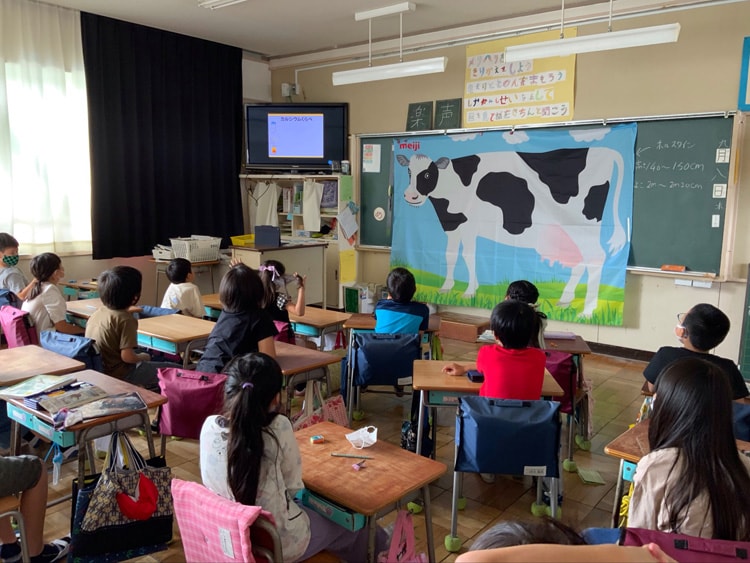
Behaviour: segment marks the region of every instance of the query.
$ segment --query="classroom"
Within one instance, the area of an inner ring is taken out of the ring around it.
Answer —
[[[741,373],[750,378],[750,366],[742,365],[750,351],[750,319],[747,312],[750,241],[746,227],[750,217],[750,172],[745,114],[738,109],[738,96],[748,75],[748,27],[750,4],[749,0],[666,1],[563,2],[564,28],[577,28],[577,36],[606,33],[608,9],[614,8],[612,31],[677,23],[681,32],[676,43],[578,54],[574,64],[573,117],[564,121],[611,125],[622,122],[646,122],[649,117],[716,115],[732,121],[731,158],[720,245],[713,258],[721,265],[710,277],[676,274],[656,268],[629,268],[625,275],[620,325],[549,320],[547,330],[575,332],[594,352],[586,365],[606,383],[597,396],[606,404],[612,391],[605,378],[625,377],[626,397],[610,417],[618,423],[637,410],[643,364],[662,346],[675,346],[675,316],[702,302],[716,306],[728,316],[732,330],[712,351],[739,364]],[[327,6],[307,22],[285,23],[267,20],[300,7],[298,2],[278,3],[283,9],[239,0],[225,4],[214,0],[161,0],[158,9],[147,0],[122,3],[85,0],[48,0],[75,18],[80,13],[101,16],[101,31],[117,20],[133,25],[133,38],[147,27],[150,40],[162,30],[233,48],[228,85],[237,106],[225,114],[237,117],[243,103],[284,103],[347,104],[352,200],[361,205],[366,199],[361,148],[370,138],[405,138],[408,104],[462,98],[465,94],[468,46],[525,35],[526,31],[558,33],[562,21],[559,1],[537,0],[522,10],[483,0],[461,15],[444,16],[457,10],[448,0],[425,0],[403,13],[403,60],[445,56],[448,62],[444,72],[395,79],[333,86],[332,73],[368,66],[368,24],[354,20],[354,11],[380,7],[362,3]],[[29,277],[29,260],[37,252],[54,251],[62,256],[68,278],[89,281],[114,265],[131,265],[143,273],[142,304],[159,306],[166,284],[149,252],[151,246],[169,242],[169,236],[212,235],[225,239],[253,231],[256,224],[248,171],[244,166],[244,124],[202,129],[224,140],[232,138],[237,146],[196,154],[190,146],[159,147],[160,140],[141,132],[136,119],[122,125],[123,144],[137,144],[144,152],[142,169],[135,160],[126,172],[121,163],[91,162],[91,181],[99,191],[90,201],[94,235],[87,240],[46,241],[34,221],[0,214],[0,231],[13,232],[20,242],[20,268]],[[354,251],[348,267],[359,284],[382,284],[394,265],[390,246],[339,238],[337,249]],[[372,19],[372,66],[398,62],[399,36],[398,17]],[[344,267],[330,251],[325,258],[331,266],[321,288],[329,309],[343,309],[344,294],[338,277]],[[197,273],[195,281],[204,295],[216,293],[229,261],[225,260]],[[436,312],[490,319],[490,308],[439,305]],[[477,347],[448,341],[445,360],[468,360]],[[403,399],[393,400],[374,418],[398,434],[385,412],[409,408]],[[94,122],[102,107],[88,107],[91,134],[109,135],[113,132]],[[1,0],[0,15],[37,3],[30,0]],[[155,191],[129,199],[128,187],[140,181]],[[663,209],[664,221],[680,230],[679,210]],[[678,237],[684,247],[694,245],[701,232],[687,230]],[[335,42],[321,40],[321,28],[330,35],[332,29],[347,28]],[[197,452],[176,441],[168,447],[191,457]],[[187,108],[181,122],[172,125],[188,132],[192,112]],[[598,436],[593,444],[600,449],[620,432]],[[317,29],[307,44],[299,38],[307,25]],[[366,394],[365,408],[381,411],[371,396]],[[593,503],[603,515],[613,501]],[[124,214],[133,215],[132,225],[118,226]],[[438,559],[452,561],[455,556],[442,550]],[[222,161],[222,170],[207,163],[212,157]],[[170,550],[169,560],[181,560],[182,554]],[[453,440],[440,429],[438,436],[444,443]],[[362,230],[368,228],[364,217],[356,217]],[[182,22],[179,12],[196,12]],[[602,521],[588,516],[585,521],[604,526]],[[254,10],[268,12],[253,21]],[[517,131],[511,123],[497,130]],[[617,468],[601,472],[613,477]],[[18,232],[34,237],[29,243]]]

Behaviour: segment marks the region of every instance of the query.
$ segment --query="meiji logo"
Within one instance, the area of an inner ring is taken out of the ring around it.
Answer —
[[[402,142],[399,144],[399,148],[402,149],[407,149],[416,151],[419,150],[420,146],[420,142],[418,141],[414,141],[416,142]]]

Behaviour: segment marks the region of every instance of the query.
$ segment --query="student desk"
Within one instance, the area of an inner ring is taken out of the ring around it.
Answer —
[[[138,427],[142,427],[147,438],[150,456],[154,458],[155,452],[147,410],[106,416],[82,422],[64,430],[55,430],[52,417],[49,413],[24,406],[23,399],[9,399],[7,403],[7,413],[12,422],[11,433],[11,455],[16,455],[20,448],[20,425],[29,428],[61,446],[69,446],[77,443],[79,448],[78,465],[78,473],[79,483],[83,483],[86,456],[88,456],[93,470],[95,464],[95,457],[88,444],[95,438],[106,436],[115,431]],[[76,379],[94,384],[111,395],[130,392],[138,392],[148,408],[155,408],[167,402],[166,397],[93,370],[76,372]]]
[[[435,552],[432,528],[429,484],[444,474],[447,469],[445,464],[414,454],[390,443],[379,440],[373,446],[360,450],[354,449],[344,436],[352,430],[328,422],[322,422],[295,432],[302,459],[302,478],[306,487],[317,494],[366,517],[369,525],[369,560],[375,562],[375,535],[377,518],[394,509],[399,501],[410,493],[421,488],[425,506],[425,522],[429,561],[435,562]],[[332,452],[354,454],[361,453],[374,459],[368,459],[362,471],[353,471],[352,466],[356,459],[330,456]],[[321,444],[310,444],[310,437],[314,435],[323,435],[326,441]]]
[[[95,279],[89,280],[70,280],[66,282],[59,282],[58,285],[62,286],[62,292],[69,300],[72,298],[76,300],[81,299],[95,298],[98,297],[98,286]]]
[[[287,394],[286,407],[287,414],[290,409],[294,388],[297,383],[314,379],[321,379],[325,377],[329,395],[331,387],[328,366],[339,362],[340,358],[335,355],[308,348],[279,341],[275,341],[276,359],[280,366],[284,375]],[[312,371],[323,370],[323,377],[312,377]]]
[[[213,272],[215,266],[219,265],[222,261],[218,260],[213,260],[211,261],[191,262],[191,268],[194,274],[198,275],[199,273],[206,272],[208,273],[211,281],[211,291],[215,293],[215,288]],[[159,260],[151,258],[149,261],[155,264],[155,296],[154,305],[159,306],[161,302],[159,298],[160,293],[159,290],[160,273],[165,273],[170,260]]]
[[[139,346],[172,354],[183,354],[184,367],[187,368],[189,364],[190,351],[201,345],[205,345],[208,337],[215,325],[213,322],[184,315],[174,314],[147,318],[138,320],[138,336],[137,341]]]
[[[206,318],[207,317],[214,320],[218,319],[219,316],[223,308],[219,298],[219,293],[213,293],[211,294],[203,295],[202,299],[204,306]]]
[[[28,345],[19,347],[4,349],[0,350],[0,387],[14,385],[39,374],[62,375],[79,371],[85,368],[85,364],[79,361],[45,349],[37,345]]]
[[[604,453],[620,459],[620,465],[615,492],[612,517],[612,527],[617,527],[619,523],[619,511],[624,490],[624,480],[632,481],[635,470],[635,466],[641,458],[650,452],[648,436],[649,418],[635,425],[607,444],[604,448]],[[744,452],[750,451],[750,442],[736,440],[738,449]]]
[[[89,317],[99,308],[103,306],[103,304],[100,298],[91,298],[93,299],[79,300],[71,300],[66,303],[67,311],[66,320],[71,323],[81,327],[85,329]]]
[[[424,424],[424,418],[426,407],[432,408],[447,407],[457,409],[459,398],[468,395],[477,395],[482,384],[472,382],[465,376],[456,376],[443,373],[441,368],[453,362],[429,360],[416,360],[414,364],[413,379],[413,389],[420,392],[420,405],[418,419],[417,440],[416,444],[417,454],[421,454],[421,450]],[[457,535],[457,516],[456,511],[461,502],[460,482],[454,477],[454,490],[450,533],[445,539],[445,544],[449,551],[457,551],[460,547],[460,541]],[[541,397],[560,397],[564,395],[564,391],[546,369],[542,387]],[[432,416],[434,422],[437,417]],[[472,362],[463,362],[464,365]]]

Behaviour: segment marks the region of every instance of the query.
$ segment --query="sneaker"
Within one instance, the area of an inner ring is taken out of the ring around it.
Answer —
[[[70,545],[70,537],[66,537],[54,540],[50,543],[44,545],[42,552],[38,555],[30,558],[31,563],[50,563],[62,560],[67,556]]]
[[[22,560],[22,556],[20,544],[17,542],[10,544],[4,544],[0,546],[0,563],[20,563]]]
[[[485,473],[479,473],[480,476],[483,481],[488,484],[492,484],[495,483],[496,479],[496,475],[495,474]]]

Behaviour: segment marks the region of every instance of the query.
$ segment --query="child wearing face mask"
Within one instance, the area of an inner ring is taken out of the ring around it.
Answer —
[[[26,298],[26,294],[30,291],[31,286],[17,265],[19,261],[19,243],[12,235],[2,232],[0,235],[0,289],[7,289],[13,292],[22,300]]]
[[[733,361],[710,353],[710,351],[721,343],[729,332],[730,322],[728,318],[721,310],[710,304],[702,303],[694,306],[686,313],[677,314],[678,323],[674,330],[682,347],[665,346],[659,349],[645,369],[644,376],[649,385],[649,389],[653,392],[657,377],[667,366],[676,360],[687,357],[704,359],[717,366],[726,377],[731,390],[733,401],[748,396],[748,391],[744,383],[743,377]]]

